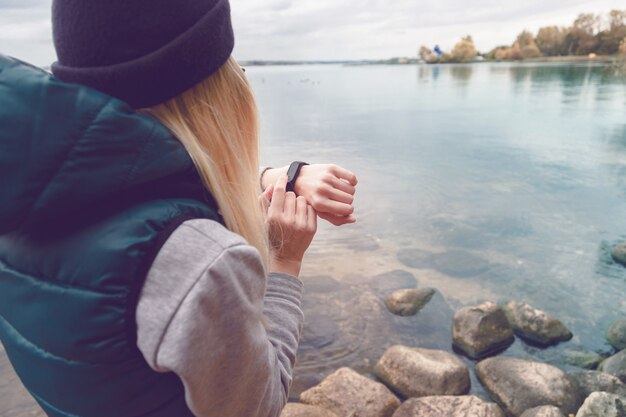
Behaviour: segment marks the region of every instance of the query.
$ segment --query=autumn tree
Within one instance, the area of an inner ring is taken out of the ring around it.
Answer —
[[[525,30],[519,34],[516,42],[519,46],[521,55],[523,59],[530,58],[534,58],[541,57],[542,54],[535,41],[534,37],[532,33],[526,30]]]
[[[427,60],[428,57],[433,53],[431,49],[425,46],[421,46],[419,50],[418,55],[422,60]]]
[[[547,56],[555,56],[567,54],[567,51],[563,49],[567,31],[563,28],[555,26],[549,26],[540,28],[535,39],[537,45],[541,52]]]
[[[598,45],[596,35],[599,31],[601,21],[600,16],[597,16],[591,13],[583,13],[578,16],[574,22],[573,26],[569,29],[565,39],[565,43],[567,47],[567,53],[570,55],[585,55],[594,52]]]
[[[608,20],[607,29],[601,31],[596,35],[597,51],[598,53],[603,54],[610,55],[618,53],[621,41],[626,37],[626,10],[612,10],[608,15]]]
[[[468,35],[460,40],[453,48],[450,54],[453,61],[458,62],[466,62],[471,60],[475,58],[477,54],[472,37]]]

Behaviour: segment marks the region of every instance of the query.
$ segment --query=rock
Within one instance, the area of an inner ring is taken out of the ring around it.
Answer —
[[[514,301],[509,301],[503,308],[507,318],[513,329],[516,334],[530,342],[544,346],[551,345],[562,341],[566,341],[572,339],[572,334],[564,324],[552,316],[540,310],[534,308],[528,304]]]
[[[525,411],[520,417],[565,417],[561,411],[557,407],[553,406],[540,406]]]
[[[606,337],[608,342],[615,348],[619,350],[626,349],[626,318],[621,318],[623,319],[616,320],[608,329]]]
[[[623,265],[626,266],[626,242],[622,243],[614,246],[611,252],[611,255],[614,261]]]
[[[391,417],[400,404],[398,398],[385,386],[361,375],[349,368],[343,368],[339,369],[327,377],[318,385],[302,393],[299,398],[303,404],[318,406],[334,413],[339,417],[350,417],[354,416],[365,417]]]
[[[314,406],[296,403],[288,403],[283,410],[280,417],[337,417],[337,415],[325,409]]]
[[[494,357],[483,360],[476,365],[476,375],[492,398],[504,408],[505,412],[515,417],[519,417],[525,410],[544,405],[552,405],[558,407],[564,415],[574,413],[581,402],[575,381],[559,369],[547,364],[506,357]]]
[[[486,402],[479,398],[474,396],[428,396],[430,397],[414,398],[410,399],[403,403],[394,414],[393,417],[504,417],[504,414],[497,404]]]
[[[427,304],[435,293],[435,290],[431,288],[426,288],[424,289],[405,289],[397,290],[387,297],[385,299],[385,304],[389,311],[396,315],[405,316],[409,316],[414,315]]]
[[[589,369],[596,369],[604,357],[595,352],[583,350],[571,350],[567,349],[562,352],[563,356],[562,358],[564,363],[582,368]]]
[[[460,349],[471,358],[480,358],[502,350],[508,347],[514,340],[514,334],[502,310],[494,302],[487,302],[477,306],[463,308],[457,311],[454,317],[452,333],[454,346]]]
[[[617,395],[604,392],[594,392],[586,399],[576,415],[576,417],[626,417],[626,398]]]
[[[470,388],[469,369],[461,360],[454,355],[444,351],[408,347],[397,345],[388,349],[375,366],[375,373],[384,383],[406,398],[439,395],[459,395],[466,394]]]
[[[604,372],[608,373],[617,377],[622,381],[626,383],[626,349],[606,359],[599,365],[598,370]]]
[[[626,385],[618,378],[612,375],[598,371],[583,371],[579,372],[574,372],[569,374],[577,383],[582,398],[587,398],[592,392],[606,392],[615,394],[626,397]]]

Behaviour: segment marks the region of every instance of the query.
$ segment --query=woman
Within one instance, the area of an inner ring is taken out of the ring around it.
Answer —
[[[332,165],[308,165],[291,182],[296,192],[287,192],[286,168],[266,170],[261,181],[266,189],[259,198],[257,109],[248,82],[231,55],[234,43],[227,0],[142,1],[54,0],[53,27],[58,60],[52,67],[55,77],[15,59],[0,56],[0,244],[0,337],[14,368],[29,391],[49,416],[111,417],[234,416],[278,416],[287,399],[302,323],[300,265],[315,232],[317,215],[337,225],[355,222],[352,205],[356,182],[353,173]]]

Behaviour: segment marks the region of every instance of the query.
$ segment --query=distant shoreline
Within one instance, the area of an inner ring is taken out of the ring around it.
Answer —
[[[415,58],[392,58],[384,60],[324,60],[302,61],[274,60],[262,60],[240,61],[241,66],[290,66],[313,65],[338,65],[355,66],[378,65],[435,65],[437,64],[448,65],[452,63],[427,63]],[[626,57],[618,55],[604,55],[591,58],[587,56],[554,56],[534,58],[530,58],[518,60],[493,60],[485,59],[466,62],[460,64],[483,63],[505,62],[514,63],[582,63],[584,62],[610,64],[623,62],[626,63]]]

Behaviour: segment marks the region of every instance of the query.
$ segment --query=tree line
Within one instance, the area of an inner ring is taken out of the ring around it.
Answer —
[[[583,13],[579,15],[570,27],[549,26],[540,28],[536,35],[526,30],[522,31],[511,45],[498,46],[482,56],[487,59],[504,60],[517,60],[533,58],[560,56],[586,56],[590,54],[603,55],[614,55],[621,54],[626,55],[626,10],[613,10],[606,14]],[[431,62],[464,62],[473,60],[480,55],[475,48],[471,36],[466,36],[457,43],[450,53],[435,54],[429,48],[421,47],[419,53],[421,59]]]

